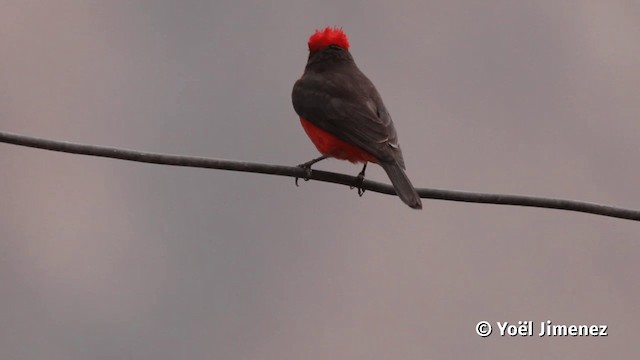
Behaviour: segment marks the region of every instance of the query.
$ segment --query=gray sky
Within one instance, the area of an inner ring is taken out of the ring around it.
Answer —
[[[559,211],[424,200],[424,211],[412,211],[394,197],[369,192],[360,198],[346,187],[309,181],[296,188],[290,178],[210,170],[177,168],[63,154],[0,144],[2,187],[0,197],[0,359],[356,359],[633,358],[638,356],[640,226],[634,222]],[[263,1],[3,1],[0,22],[0,129],[54,139],[162,152],[294,165],[318,156],[291,108],[290,90],[306,63],[308,37],[316,28],[339,24],[348,33],[356,62],[377,86],[395,121],[410,176],[416,186],[561,197],[639,208],[640,78],[640,4],[632,1],[538,2],[282,1],[274,5]],[[473,329],[479,320],[568,324],[608,324],[608,338],[479,337]],[[334,160],[319,164],[320,169],[357,174],[359,167]],[[374,180],[387,181],[382,169],[372,166],[366,175]]]

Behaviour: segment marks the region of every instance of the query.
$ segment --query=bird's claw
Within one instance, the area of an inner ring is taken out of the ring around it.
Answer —
[[[312,173],[311,167],[309,164],[305,163],[302,164],[300,164],[296,166],[306,170],[306,176],[302,179],[305,181],[309,181],[310,178]],[[299,182],[299,177],[295,177],[295,184],[298,188],[299,187],[298,180]]]
[[[311,166],[316,163],[325,159],[329,156],[327,155],[323,155],[319,157],[298,165],[296,166],[306,170],[306,175],[303,179],[308,182],[311,177],[312,173]],[[295,181],[296,186],[299,186],[298,183],[299,178],[297,177],[296,176]]]
[[[354,184],[350,186],[350,189],[357,188],[358,194],[361,198],[362,197],[366,190],[363,188],[364,174],[361,173],[357,175],[356,180]]]
[[[354,185],[350,186],[351,190],[355,187],[357,188],[359,197],[360,196],[361,198],[365,192],[365,190],[363,187],[363,183],[365,174],[366,166],[367,168],[367,164],[366,161],[361,171],[357,176]]]

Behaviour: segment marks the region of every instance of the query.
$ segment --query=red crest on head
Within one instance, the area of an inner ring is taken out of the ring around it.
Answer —
[[[336,45],[346,50],[350,49],[349,48],[349,43],[348,39],[346,35],[341,28],[326,27],[324,30],[318,30],[309,38],[308,45],[310,51],[315,52],[323,49],[331,45]]]

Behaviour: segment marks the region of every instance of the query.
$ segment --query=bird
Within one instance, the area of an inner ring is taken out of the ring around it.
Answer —
[[[299,165],[310,173],[311,165],[327,158],[334,158],[364,164],[362,171],[358,175],[358,192],[361,197],[364,192],[361,187],[368,162],[380,165],[387,174],[397,194],[403,202],[413,209],[422,209],[422,204],[418,194],[405,172],[405,164],[393,121],[376,88],[366,75],[358,68],[350,51],[349,39],[340,27],[327,27],[315,31],[308,40],[309,55],[303,74],[294,84],[292,92],[292,103],[304,130],[322,156]]]

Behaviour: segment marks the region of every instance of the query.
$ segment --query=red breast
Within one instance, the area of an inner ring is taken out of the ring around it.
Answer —
[[[354,145],[348,143],[340,139],[328,132],[314,125],[310,122],[301,117],[300,119],[303,127],[308,136],[321,154],[326,155],[343,160],[347,160],[353,163],[365,163],[367,162],[378,163],[378,161],[375,157],[364,150]]]

